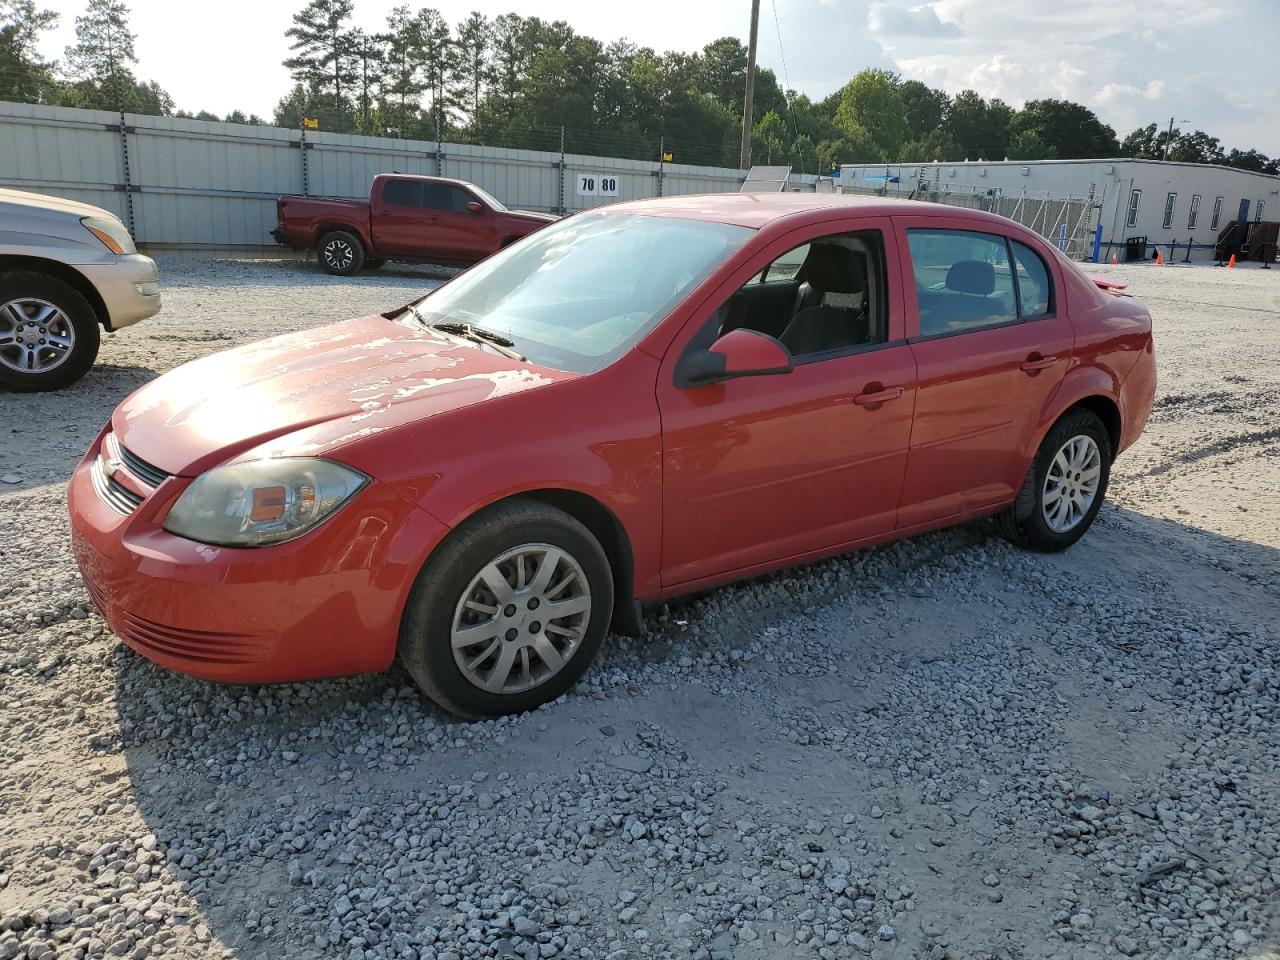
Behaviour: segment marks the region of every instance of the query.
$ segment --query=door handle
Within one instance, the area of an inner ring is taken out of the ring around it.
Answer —
[[[1044,369],[1051,367],[1058,362],[1059,357],[1053,356],[1044,357],[1038,353],[1032,353],[1027,359],[1020,364],[1020,369],[1025,372],[1032,374]]]
[[[882,388],[869,392],[860,393],[853,398],[854,403],[870,408],[874,408],[885,402],[902,396],[904,392],[903,387],[899,386]]]

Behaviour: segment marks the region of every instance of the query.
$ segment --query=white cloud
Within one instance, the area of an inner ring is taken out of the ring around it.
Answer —
[[[931,2],[910,8],[902,8],[882,0],[871,5],[869,23],[872,31],[878,34],[902,36],[929,37],[955,37],[961,32],[954,22],[943,22]]]

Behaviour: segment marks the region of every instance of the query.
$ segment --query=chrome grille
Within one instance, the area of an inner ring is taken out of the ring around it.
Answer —
[[[121,462],[132,475],[149,486],[156,487],[172,475],[140,458],[119,442],[115,435],[112,433],[107,436],[106,441],[110,454]]]
[[[125,487],[113,477],[107,475],[103,460],[100,455],[95,461],[91,470],[91,478],[96,492],[106,503],[118,512],[127,516],[132,514],[145,498]]]

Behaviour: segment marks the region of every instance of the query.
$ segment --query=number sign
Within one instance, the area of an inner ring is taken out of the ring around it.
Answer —
[[[576,192],[578,196],[618,196],[619,192],[617,177],[611,176],[587,173],[577,174],[577,185]]]

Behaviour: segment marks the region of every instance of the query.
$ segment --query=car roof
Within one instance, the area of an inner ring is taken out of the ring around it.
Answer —
[[[872,196],[787,192],[783,193],[727,193],[687,195],[622,202],[596,209],[602,213],[665,216],[724,223],[757,229],[779,220],[792,218],[803,219],[807,213],[816,219],[826,219],[822,215],[846,210],[863,216],[922,215],[971,215],[978,219],[1000,219],[979,211],[922,201]]]

